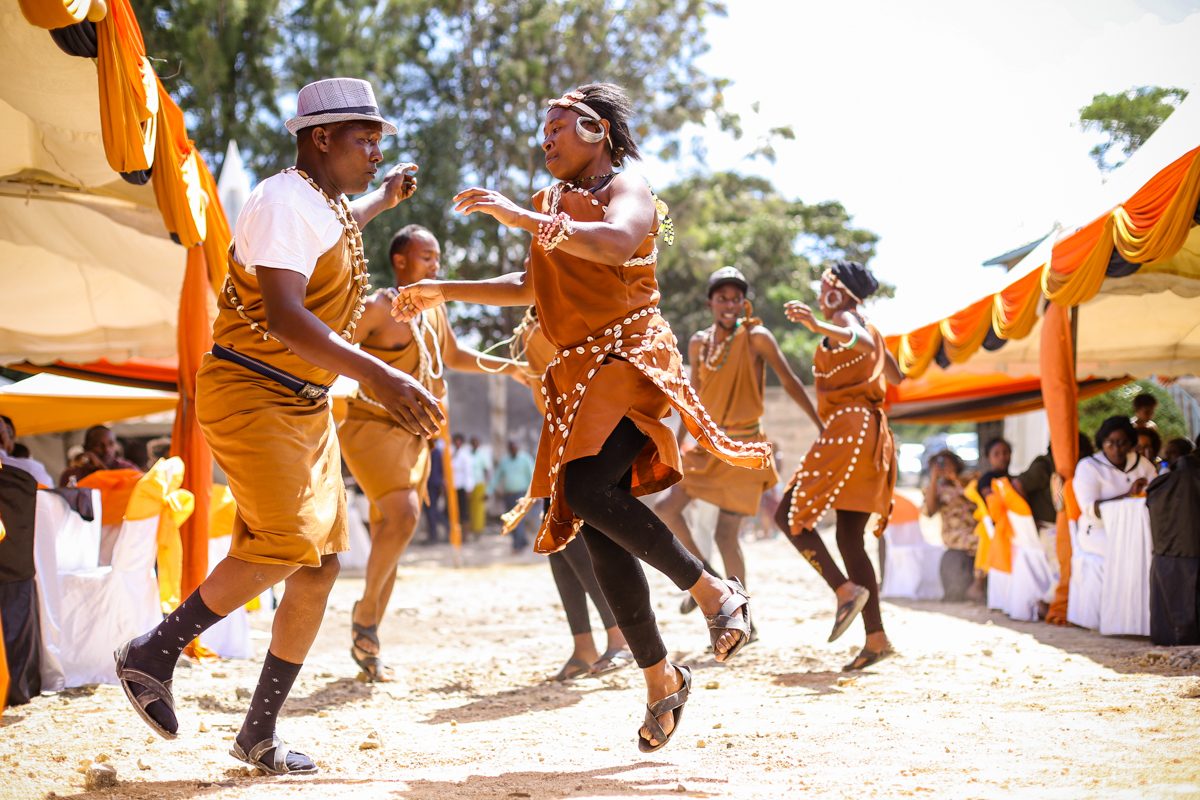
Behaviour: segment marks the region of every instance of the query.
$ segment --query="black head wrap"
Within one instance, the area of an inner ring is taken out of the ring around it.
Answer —
[[[866,267],[856,262],[842,260],[835,263],[831,269],[834,276],[839,280],[861,301],[865,300],[879,289],[879,282]]]

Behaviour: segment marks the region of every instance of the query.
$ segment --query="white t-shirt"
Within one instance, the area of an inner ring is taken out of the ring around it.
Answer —
[[[310,279],[319,257],[336,245],[344,230],[336,215],[322,195],[297,174],[289,172],[274,175],[260,182],[249,196],[238,217],[235,228],[235,258],[253,275],[257,265],[294,271]]]
[[[1073,482],[1073,490],[1081,512],[1080,529],[1103,531],[1103,519],[1095,515],[1095,503],[1125,494],[1138,478],[1153,480],[1156,475],[1154,467],[1144,458],[1133,451],[1127,455],[1126,467],[1123,471],[1112,465],[1101,452],[1078,462]]]

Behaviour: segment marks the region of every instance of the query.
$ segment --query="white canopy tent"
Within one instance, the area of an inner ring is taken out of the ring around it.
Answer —
[[[1110,378],[1194,374],[1200,375],[1200,226],[1193,225],[1182,249],[1169,262],[1145,266],[1130,276],[1105,279],[1097,296],[1078,307],[1076,377]],[[1006,285],[1047,263],[1054,242],[1133,195],[1157,173],[1200,144],[1200,97],[1194,96],[1183,102],[1152,137],[1121,167],[1115,171],[1094,204],[1089,215],[1056,232],[1030,253],[1005,277]],[[1040,374],[1041,320],[1029,335],[992,352],[981,348],[967,362],[951,366],[947,372],[1005,373],[1014,377]]]
[[[166,357],[176,353],[176,323],[187,252],[170,240],[150,185],[135,186],[125,182],[107,163],[101,132],[96,65],[89,59],[71,57],[59,50],[45,30],[26,24],[16,0],[0,0],[0,134],[5,140],[0,159],[0,363],[110,360],[120,362],[131,356]]]

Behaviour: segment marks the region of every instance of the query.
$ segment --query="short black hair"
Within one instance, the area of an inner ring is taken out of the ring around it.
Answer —
[[[966,469],[964,461],[955,453],[951,450],[945,449],[932,456],[931,463],[940,460],[949,460],[953,465],[957,475],[962,476]]]
[[[84,445],[85,449],[92,444],[94,439],[98,434],[107,433],[111,433],[111,431],[108,427],[101,425],[91,426],[86,432],[84,439]]]
[[[627,94],[620,86],[610,83],[591,83],[579,87],[575,90],[584,95],[584,103],[593,110],[603,119],[609,122],[609,134],[612,144],[612,163],[614,167],[619,167],[628,159],[640,160],[641,154],[637,144],[634,140],[629,125],[629,119],[632,115],[633,105]]]
[[[1166,447],[1171,447],[1177,451],[1177,458],[1192,453],[1195,449],[1195,445],[1193,441],[1186,437],[1178,437],[1167,442]]]
[[[410,224],[397,231],[393,236],[389,248],[388,255],[389,265],[392,263],[394,255],[401,253],[410,243],[415,237],[422,234],[426,234],[436,239],[432,232],[423,226],[416,224]]]
[[[1138,426],[1135,430],[1137,437],[1146,436],[1149,438],[1156,454],[1162,451],[1162,440],[1158,431],[1150,427]]]
[[[0,415],[0,421],[13,433],[14,437],[16,432],[15,426],[12,421],[9,417],[4,415]]]
[[[985,459],[989,456],[994,447],[1002,444],[1008,447],[1011,455],[1012,449],[1012,444],[1002,437],[994,437],[986,443],[983,451],[983,455]]]
[[[1125,415],[1114,415],[1103,421],[1094,438],[1095,447],[1097,451],[1103,450],[1103,443],[1113,433],[1119,431],[1125,435],[1131,447],[1137,445],[1137,433],[1133,425]]]
[[[1084,433],[1081,430],[1078,434],[1078,461],[1094,455],[1095,451],[1091,439]]]
[[[1140,393],[1133,400],[1133,408],[1136,410],[1146,408],[1153,408],[1158,406],[1158,400],[1153,394],[1147,393]]]

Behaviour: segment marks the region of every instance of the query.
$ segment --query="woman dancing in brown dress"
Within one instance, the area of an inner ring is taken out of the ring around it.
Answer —
[[[904,378],[878,330],[867,322],[858,310],[859,304],[878,289],[878,282],[864,265],[840,260],[822,276],[819,306],[827,322],[818,321],[810,307],[795,301],[786,304],[787,318],[825,336],[815,353],[813,369],[819,414],[826,426],[789,482],[775,518],[791,542],[836,593],[839,605],[829,642],[844,634],[860,611],[864,617],[867,641],[858,656],[844,667],[844,671],[862,669],[894,653],[881,621],[877,580],[862,540],[871,514],[879,515],[873,533],[881,535],[890,515],[897,470],[893,439],[882,407],[888,382],[898,383]],[[849,577],[843,576],[814,527],[830,509],[836,513],[836,540]]]

